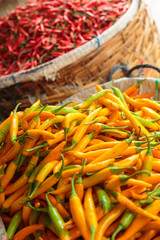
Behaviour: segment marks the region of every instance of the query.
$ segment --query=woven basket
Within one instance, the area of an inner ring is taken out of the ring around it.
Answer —
[[[160,60],[160,54],[158,32],[155,24],[152,20],[146,5],[140,0],[133,0],[131,7],[118,22],[98,37],[98,45],[96,38],[78,48],[43,65],[33,69],[7,76],[0,77],[1,88],[3,88],[0,92],[1,99],[0,104],[0,108],[3,108],[4,113],[6,109],[9,111],[14,107],[17,102],[21,102],[23,107],[27,107],[39,98],[41,98],[41,104],[54,104],[83,89],[86,89],[96,84],[104,83],[111,69],[117,64],[129,65],[131,67],[141,63],[150,63],[159,66]],[[143,75],[146,76],[160,77],[152,70],[145,70]],[[125,76],[124,71],[120,71],[112,76],[114,79]],[[136,5],[138,8],[138,2],[140,7],[136,10]],[[97,48],[100,43],[101,46]]]
[[[157,80],[156,78],[142,77],[127,77],[123,78],[120,78],[115,81],[114,82],[114,86],[117,87],[123,92],[131,86],[143,80],[143,81],[140,86],[140,89],[138,94],[150,93],[151,92],[156,92],[157,86]],[[69,101],[81,102],[88,98],[93,94],[97,93],[95,86],[94,86],[87,89],[77,93],[73,95],[68,98],[67,98],[62,102],[64,103],[71,102]],[[104,89],[110,89],[110,82],[105,83],[99,85]],[[160,89],[158,92],[157,99],[160,100]],[[159,90],[160,88],[160,78],[159,80]]]

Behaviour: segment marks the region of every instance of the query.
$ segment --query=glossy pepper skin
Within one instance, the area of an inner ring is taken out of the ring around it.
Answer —
[[[16,213],[15,214],[10,222],[10,223],[7,229],[7,235],[9,240],[11,240],[13,237],[18,228],[19,224],[20,225],[22,218],[22,212],[21,210]]]
[[[72,217],[74,221],[78,227],[82,235],[85,240],[90,239],[90,233],[88,228],[86,219],[84,210],[80,199],[75,191],[74,184],[74,180],[76,176],[79,173],[75,173],[72,179],[72,183],[71,184],[72,188],[70,197],[69,201]]]
[[[63,239],[68,240],[69,240],[69,235],[68,231],[64,228],[63,223],[64,225],[64,221],[63,219],[56,208],[56,207],[53,206],[50,201],[48,197],[49,193],[47,195],[46,193],[46,198],[48,205],[48,213],[55,230],[60,239],[65,240]]]

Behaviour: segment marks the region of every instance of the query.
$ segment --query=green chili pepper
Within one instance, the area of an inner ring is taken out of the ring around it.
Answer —
[[[98,186],[96,188],[96,192],[99,202],[100,205],[103,210],[104,214],[105,213],[109,210],[110,212],[111,208],[111,202],[109,197],[105,191],[101,188]]]
[[[56,208],[51,204],[49,198],[48,199],[49,191],[46,195],[46,199],[48,204],[48,213],[52,223],[56,232],[58,236],[59,237],[61,238],[63,236],[69,236],[68,231],[64,228],[63,223],[64,225],[64,221],[63,219]]]
[[[11,240],[13,237],[17,229],[21,222],[22,218],[22,212],[21,210],[19,211],[15,214],[10,222],[8,227],[7,230],[8,240]]]
[[[89,106],[95,101],[102,97],[109,92],[111,91],[107,89],[105,90],[103,90],[95,94],[89,98],[84,102],[81,104],[75,106],[74,109],[78,110],[80,108],[87,108]]]
[[[115,240],[116,237],[119,232],[126,229],[131,223],[135,217],[136,215],[136,214],[127,209],[123,215],[119,224],[117,228],[113,234],[111,238],[111,240]]]
[[[120,98],[121,102],[123,103],[125,107],[127,107],[128,110],[128,106],[122,92],[121,93],[120,89],[111,85],[111,87],[113,90],[116,96]]]

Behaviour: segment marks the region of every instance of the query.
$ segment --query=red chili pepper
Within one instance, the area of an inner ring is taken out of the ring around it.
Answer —
[[[58,0],[54,1],[50,0],[38,0],[36,1],[30,1],[25,5],[21,5],[19,6],[7,16],[0,18],[0,27],[1,31],[0,36],[0,76],[9,74],[21,70],[25,70],[48,61],[72,50],[73,49],[78,47],[95,37],[99,35],[115,23],[128,9],[130,5],[127,0],[120,1],[114,0],[105,0],[79,1],[75,0],[69,1]]]

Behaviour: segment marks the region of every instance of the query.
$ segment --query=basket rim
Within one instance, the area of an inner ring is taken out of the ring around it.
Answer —
[[[3,88],[11,86],[17,84],[15,83],[20,83],[28,81],[37,81],[41,78],[45,77],[48,81],[49,78],[53,80],[53,82],[58,71],[70,65],[86,56],[92,52],[97,49],[105,43],[110,40],[114,37],[128,25],[133,19],[137,13],[142,2],[142,0],[132,0],[132,2],[129,8],[125,14],[112,26],[108,29],[103,32],[102,34],[77,48],[54,59],[45,63],[39,65],[33,68],[31,68],[27,70],[22,70],[15,73],[10,74],[1,76],[0,78],[0,82],[1,88]]]
[[[145,77],[141,76],[143,77],[126,77],[115,79],[113,83],[115,87],[119,87],[119,84],[123,84],[126,87],[125,82],[127,82],[127,86],[126,88],[133,85],[133,82],[137,82],[136,83],[140,81],[145,80],[143,84],[142,82],[142,85],[147,82],[152,83],[150,84],[155,84],[156,80],[159,80],[160,83],[160,77],[159,79],[157,78],[149,77]],[[92,87],[85,89],[80,89],[80,91],[67,98],[62,101],[62,104],[72,101],[75,99],[78,101],[81,101],[79,100],[84,98],[83,97],[87,98],[87,96],[85,96],[85,94],[89,96],[90,92],[94,93],[92,94],[96,93],[96,89],[95,86],[92,86]],[[110,88],[110,85],[112,81],[108,82],[106,82],[98,85],[105,89],[108,88],[106,89]],[[83,93],[83,95],[81,98],[81,94]],[[129,81],[129,85],[128,83]]]

